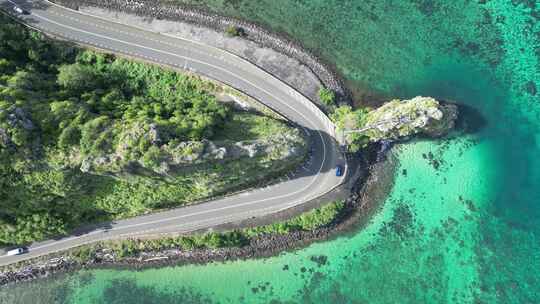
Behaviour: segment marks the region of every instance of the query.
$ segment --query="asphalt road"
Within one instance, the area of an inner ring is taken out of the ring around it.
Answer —
[[[335,177],[335,165],[345,164],[334,138],[334,126],[311,102],[286,84],[251,63],[222,50],[195,42],[167,36],[89,16],[40,0],[31,1],[19,0],[0,0],[0,7],[22,19],[27,25],[42,31],[74,42],[184,70],[188,70],[219,81],[238,89],[262,102],[306,130],[311,138],[313,152],[311,161],[295,175],[284,177],[280,183],[270,186],[199,204],[100,225],[67,237],[32,244],[28,253],[12,257],[0,256],[0,266],[101,240],[121,237],[176,232],[187,232],[277,212],[306,202],[326,193],[341,183],[345,177]],[[29,11],[30,15],[16,15],[13,10],[14,2]]]

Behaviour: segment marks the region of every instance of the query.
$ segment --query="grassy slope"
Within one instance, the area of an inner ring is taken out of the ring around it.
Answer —
[[[149,180],[141,179],[130,183],[118,181],[109,177],[107,186],[100,186],[103,192],[97,195],[98,199],[96,205],[110,216],[117,218],[136,215],[159,208],[165,208],[188,204],[194,201],[265,182],[270,178],[280,176],[284,171],[294,168],[301,159],[294,159],[287,162],[275,162],[265,157],[255,158],[200,166],[189,175],[176,177],[174,183],[155,180]],[[237,141],[257,139],[262,139],[272,135],[271,130],[283,130],[289,128],[286,124],[271,118],[243,112],[235,112],[225,123],[222,129],[211,139],[218,140],[232,140]]]
[[[213,90],[222,90],[213,84],[193,76],[188,76],[154,66],[82,50],[67,44],[50,40],[0,16],[0,97],[0,244],[20,244],[64,233],[81,224],[128,217],[159,209],[184,205],[202,199],[266,182],[297,165],[303,156],[285,161],[273,161],[272,157],[264,156],[237,161],[219,162],[195,166],[191,172],[174,177],[173,181],[147,177],[140,175],[127,180],[85,173],[80,170],[82,157],[102,157],[115,152],[117,146],[123,144],[119,139],[125,127],[154,125],[161,130],[165,142],[202,139],[235,141],[259,139],[291,129],[285,123],[267,117],[233,111],[216,102]],[[150,142],[144,132],[129,143],[130,157],[144,158],[149,150],[157,145]],[[73,153],[81,159],[71,158],[66,162],[66,154]],[[31,121],[33,127],[29,128],[26,121]]]

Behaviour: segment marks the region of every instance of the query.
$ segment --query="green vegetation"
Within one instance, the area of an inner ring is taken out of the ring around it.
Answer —
[[[267,116],[255,115],[245,112],[239,112],[226,121],[222,128],[218,129],[213,137],[214,140],[227,140],[231,141],[250,140],[255,140],[259,138],[271,137],[276,134],[287,132],[288,128],[285,124],[276,123],[276,120]]]
[[[296,231],[311,231],[328,225],[337,218],[344,208],[344,203],[341,201],[336,201],[316,209],[304,213],[289,220],[269,225],[226,232],[212,232],[199,235],[171,237],[156,239],[130,239],[119,241],[108,241],[80,247],[69,251],[69,255],[82,262],[88,261],[90,257],[95,256],[98,250],[112,253],[118,258],[132,257],[141,252],[147,251],[161,251],[169,249],[180,249],[185,250],[223,248],[228,247],[241,247],[249,244],[250,239],[265,234],[285,234]]]
[[[213,232],[200,235],[162,238],[145,240],[139,239],[130,239],[119,241],[112,241],[102,242],[95,245],[87,246],[73,250],[72,255],[81,261],[85,261],[91,256],[95,254],[96,250],[106,248],[112,251],[117,258],[129,257],[143,251],[158,251],[170,249],[176,249],[180,248],[183,250],[206,249],[210,249],[232,247],[240,247],[248,244],[249,240],[240,231],[230,231],[232,232],[217,233]]]
[[[286,234],[293,231],[310,231],[322,227],[331,223],[340,213],[344,207],[344,203],[341,201],[337,201],[307,212],[300,215],[289,220],[268,225],[245,229],[245,234],[251,237],[262,234]]]
[[[338,131],[345,132],[343,131],[357,130],[363,128],[366,124],[366,119],[369,109],[365,108],[354,110],[349,106],[340,106],[330,116],[336,125]],[[348,144],[348,151],[355,152],[362,148],[364,148],[370,141],[369,137],[363,133],[355,132],[349,132],[351,133],[346,133],[345,138]]]
[[[365,122],[366,126],[377,126],[367,131],[367,134],[372,141],[377,141],[387,139],[394,140],[421,133],[427,135],[437,137],[446,134],[450,130],[454,128],[454,124],[457,117],[457,106],[450,104],[444,104],[430,97],[418,96],[408,100],[391,100],[380,107],[368,113]]]
[[[246,36],[246,33],[244,29],[243,28],[231,25],[229,25],[225,30],[225,34],[230,37],[242,37]]]
[[[334,107],[336,102],[335,99],[336,99],[335,92],[329,89],[325,88],[320,88],[318,92],[321,102],[328,107]]]
[[[448,133],[454,126],[457,116],[458,111],[456,106],[451,104],[442,104],[438,101],[430,97],[423,97],[419,96],[408,100],[393,100],[386,103],[380,107],[372,110],[364,108],[353,110],[348,106],[339,107],[331,116],[332,120],[336,123],[338,130],[344,132],[346,140],[351,151],[356,151],[371,142],[376,142],[384,140],[396,140],[420,133],[430,136],[439,137]]]
[[[25,243],[64,233],[80,224],[128,217],[161,208],[176,206],[260,183],[296,166],[303,157],[302,153],[286,153],[292,141],[297,148],[303,144],[298,131],[279,121],[253,114],[235,112],[215,99],[216,85],[194,76],[184,75],[152,65],[134,62],[113,56],[80,49],[69,44],[50,40],[11,21],[0,15],[0,153],[0,245]],[[265,149],[251,157],[226,157],[218,161],[212,158],[194,159],[207,156],[200,149],[212,146],[214,139],[226,147],[233,146],[235,141],[261,140],[262,148],[277,145],[277,149]],[[283,138],[269,138],[271,129],[294,139],[290,142]],[[244,130],[230,135],[224,133],[236,128]]]

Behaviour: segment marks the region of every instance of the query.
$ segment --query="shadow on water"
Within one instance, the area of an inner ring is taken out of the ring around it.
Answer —
[[[456,131],[465,133],[466,134],[474,134],[478,133],[488,126],[488,122],[485,116],[476,108],[469,105],[463,104],[458,104],[458,108],[459,114],[458,119],[456,123]]]

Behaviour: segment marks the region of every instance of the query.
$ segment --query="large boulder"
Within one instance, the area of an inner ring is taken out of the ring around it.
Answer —
[[[369,137],[370,141],[391,140],[395,140],[420,133],[435,137],[444,135],[454,127],[457,116],[457,106],[450,104],[443,104],[431,97],[423,97],[419,96],[408,100],[393,100],[374,110],[369,112],[366,116],[364,124],[365,134]]]

